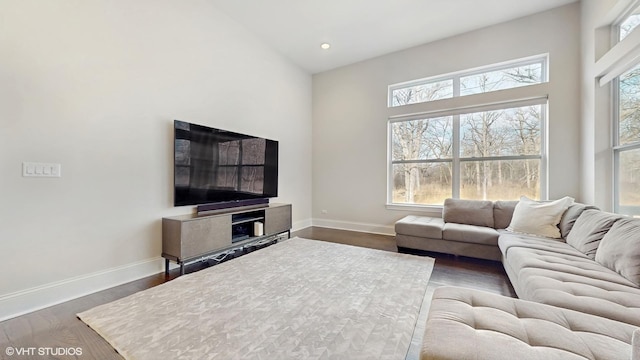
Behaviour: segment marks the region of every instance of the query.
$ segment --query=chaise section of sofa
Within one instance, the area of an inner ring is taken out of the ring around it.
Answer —
[[[631,275],[640,272],[640,241],[629,240],[617,246],[628,248],[615,250],[613,254],[605,255],[600,248],[604,243],[605,253],[608,244],[615,248],[616,244],[625,233],[633,233],[636,239],[640,236],[640,220],[594,210],[585,210],[577,220],[567,239],[553,240],[532,237],[520,234],[502,234],[499,240],[499,246],[503,255],[503,265],[519,298],[591,314],[635,325],[640,327],[640,285],[634,281],[633,276],[625,277],[624,266],[618,270],[613,264],[621,258],[623,252],[630,253],[637,252],[636,265],[627,266]],[[619,221],[623,226],[615,226]]]
[[[435,290],[430,309],[422,346],[421,360],[459,360],[463,359],[518,360],[589,359],[595,360],[624,359],[632,359],[632,340],[635,326],[602,317],[538,303],[506,297],[475,290],[453,287],[442,287]]]

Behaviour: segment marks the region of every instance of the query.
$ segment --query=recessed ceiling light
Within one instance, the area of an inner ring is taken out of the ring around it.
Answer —
[[[324,50],[326,50],[330,48],[332,46],[328,43],[323,43],[319,46]]]

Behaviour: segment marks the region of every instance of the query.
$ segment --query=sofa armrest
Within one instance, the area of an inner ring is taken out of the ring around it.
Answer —
[[[396,234],[418,237],[422,237],[436,239],[442,239],[444,221],[440,218],[421,216],[408,215],[395,223],[395,230]]]

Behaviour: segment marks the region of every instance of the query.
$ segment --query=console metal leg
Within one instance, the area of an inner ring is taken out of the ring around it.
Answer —
[[[169,259],[165,259],[165,275],[168,275],[169,273],[169,267],[170,263]]]
[[[184,275],[185,271],[184,268],[184,264],[182,261],[180,264],[180,275]]]

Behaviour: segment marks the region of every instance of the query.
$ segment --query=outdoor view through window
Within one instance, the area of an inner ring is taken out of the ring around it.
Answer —
[[[617,145],[614,149],[615,159],[617,169],[616,173],[617,181],[617,207],[620,212],[632,215],[640,215],[640,66],[619,77],[619,93],[617,133]]]
[[[613,153],[615,168],[614,192],[615,196],[614,203],[614,211],[625,214],[636,216],[640,216],[640,65],[636,65],[620,76],[614,82],[614,92],[616,96],[614,102],[615,115],[613,123],[614,140]],[[640,25],[640,9],[636,9],[617,25],[618,33],[618,41],[622,41]]]
[[[392,118],[389,123],[390,140],[389,199],[392,204],[441,205],[446,198],[502,200],[517,199],[522,195],[537,199],[541,196],[544,137],[543,131],[546,117],[546,95],[525,103],[510,101],[486,111],[478,107],[462,111],[457,109],[440,112],[435,116],[412,116]],[[393,107],[521,87],[546,81],[546,57],[539,57],[532,60],[485,68],[481,71],[463,72],[448,76],[389,86],[389,105]]]

